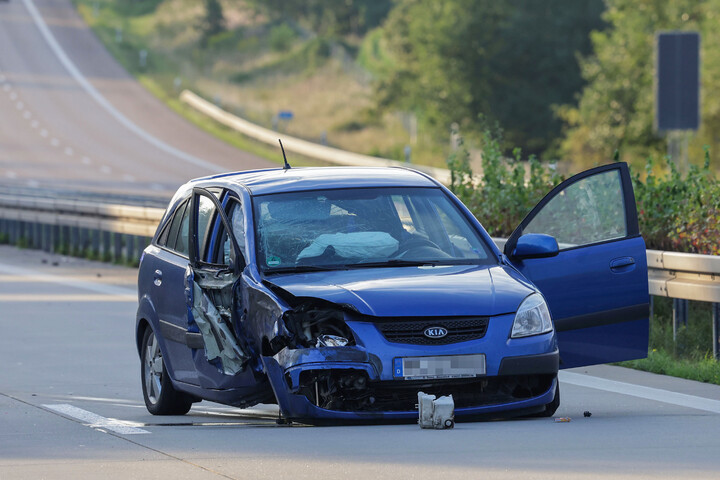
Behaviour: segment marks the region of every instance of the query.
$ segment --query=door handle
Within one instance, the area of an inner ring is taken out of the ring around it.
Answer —
[[[154,278],[153,282],[156,286],[160,286],[162,283],[162,271],[158,269],[156,270],[155,271],[153,277]]]
[[[610,270],[617,273],[621,273],[633,270],[635,266],[635,259],[632,257],[620,257],[613,259],[610,263]]]

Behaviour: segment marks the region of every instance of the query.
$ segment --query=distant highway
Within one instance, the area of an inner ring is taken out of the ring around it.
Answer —
[[[266,167],[278,165],[236,149],[203,132],[167,108],[124,71],[79,17],[70,0],[10,0],[0,3],[0,183],[31,188],[65,188],[94,191],[170,195],[178,185],[188,179],[216,172]]]

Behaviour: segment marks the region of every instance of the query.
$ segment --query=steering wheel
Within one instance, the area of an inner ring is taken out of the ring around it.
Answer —
[[[399,258],[406,254],[408,251],[419,248],[426,247],[432,248],[437,250],[442,251],[439,246],[430,240],[424,237],[417,235],[412,235],[411,237],[403,241],[400,246],[398,250],[392,257],[395,258]]]

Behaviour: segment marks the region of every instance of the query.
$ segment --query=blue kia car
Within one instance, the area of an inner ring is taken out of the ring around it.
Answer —
[[[641,358],[647,355],[649,298],[645,246],[639,231],[633,192],[627,164],[616,163],[580,173],[557,186],[533,209],[499,250],[475,216],[445,187],[427,175],[410,169],[340,167],[276,169],[224,174],[190,181],[176,192],[140,265],[136,340],[141,362],[142,387],[147,409],[156,415],[185,414],[193,403],[203,399],[240,407],[277,402],[282,419],[310,423],[417,419],[417,392],[454,396],[456,419],[525,415],[552,416],[559,404],[558,369]]]

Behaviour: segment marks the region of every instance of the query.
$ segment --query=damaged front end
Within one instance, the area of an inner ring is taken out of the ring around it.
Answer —
[[[321,423],[339,421],[417,420],[417,396],[419,391],[438,397],[453,396],[459,416],[504,416],[506,411],[533,413],[551,400],[556,382],[556,369],[528,374],[501,374],[495,365],[489,375],[468,377],[413,379],[398,378],[393,372],[393,361],[399,358],[428,356],[428,345],[414,343],[405,338],[398,339],[395,330],[410,323],[423,325],[437,321],[425,319],[393,319],[394,329],[385,328],[389,319],[364,315],[351,306],[308,297],[296,298],[274,287],[275,294],[281,294],[290,307],[279,314],[275,332],[283,332],[269,340],[261,358],[264,369],[272,386],[283,417],[307,423]],[[477,355],[478,345],[467,340],[465,332],[454,344],[438,340],[432,351],[436,355]],[[444,320],[451,327],[455,321],[465,330],[476,328],[475,321]],[[484,320],[482,333],[471,333],[476,340],[481,341],[488,323]],[[508,329],[512,321],[512,314],[496,321],[506,323]]]

